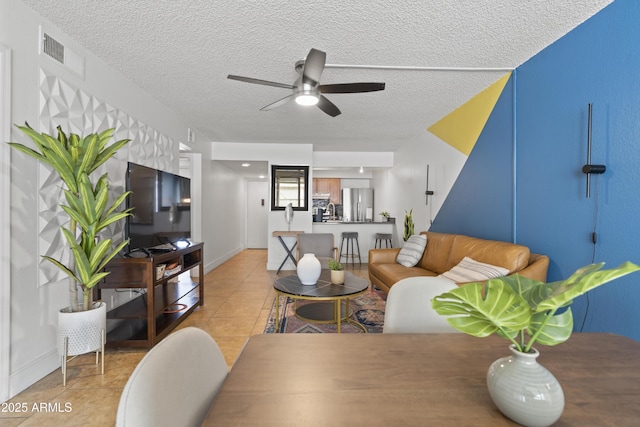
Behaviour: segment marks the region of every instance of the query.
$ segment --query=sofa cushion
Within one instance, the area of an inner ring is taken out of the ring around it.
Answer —
[[[456,263],[449,265],[448,264],[449,255],[456,235],[443,233],[429,232],[423,232],[423,234],[427,235],[427,246],[423,257],[420,262],[419,266],[430,271],[440,274],[448,270]]]
[[[508,269],[510,274],[525,268],[529,263],[530,251],[528,247],[508,242],[488,240],[471,237],[463,235],[456,235],[454,239],[445,269],[439,273],[449,270],[461,261],[464,257],[468,257],[480,262],[502,267]]]
[[[476,261],[468,257],[464,257],[462,261],[455,266],[450,270],[440,275],[457,283],[474,282],[478,282],[487,280],[493,278],[505,276],[509,273],[508,269]]]
[[[416,266],[422,257],[427,243],[427,235],[413,235],[405,242],[396,259],[396,262],[406,267],[412,267]]]
[[[391,263],[387,264],[369,264],[369,274],[382,282],[390,286],[402,279],[410,277],[423,276],[428,276],[432,277],[437,275],[434,273],[416,266],[408,268],[396,263]]]

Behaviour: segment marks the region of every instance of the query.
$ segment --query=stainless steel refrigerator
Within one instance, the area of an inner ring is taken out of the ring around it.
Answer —
[[[342,191],[342,197],[343,221],[356,222],[372,222],[374,217],[374,193],[373,189],[367,188],[344,188]]]

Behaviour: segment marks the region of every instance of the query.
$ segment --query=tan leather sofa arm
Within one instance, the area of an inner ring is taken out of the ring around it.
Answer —
[[[547,275],[549,264],[549,260],[548,256],[539,254],[531,253],[529,260],[529,265],[516,273],[522,276],[526,277],[540,281],[545,282],[547,281]]]
[[[380,249],[369,249],[369,256],[368,260],[369,264],[384,264],[395,263],[398,254],[401,248],[384,248]]]

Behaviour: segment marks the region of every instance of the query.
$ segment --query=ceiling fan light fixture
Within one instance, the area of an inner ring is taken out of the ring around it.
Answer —
[[[266,111],[283,105],[294,99],[298,105],[307,106],[317,105],[323,112],[332,117],[336,117],[341,114],[340,109],[324,96],[324,94],[360,93],[384,90],[385,83],[354,83],[320,84],[321,76],[326,64],[326,53],[312,48],[305,59],[295,63],[295,70],[299,75],[292,85],[230,74],[226,78],[254,84],[283,88],[292,90],[293,93],[260,109],[260,111]]]
[[[318,104],[319,100],[319,97],[315,87],[306,83],[299,84],[296,91],[294,91],[295,95],[295,100],[297,104],[305,106],[312,106]]]
[[[315,95],[311,94],[304,94],[304,93],[296,96],[295,100],[297,104],[305,106],[311,106],[315,105],[319,102],[319,98]]]

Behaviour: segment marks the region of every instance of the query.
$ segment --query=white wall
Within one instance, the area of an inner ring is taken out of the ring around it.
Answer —
[[[203,210],[202,214],[203,234],[205,245],[206,271],[213,269],[245,248],[246,188],[246,181],[239,175],[221,163],[216,161],[204,160],[203,165]]]
[[[39,70],[44,69],[49,74],[57,76],[79,89],[111,105],[159,132],[177,143],[186,139],[188,124],[179,116],[100,60],[17,0],[0,0],[0,43],[11,49],[13,58],[12,95],[12,122],[21,124],[26,121],[37,127],[39,115]],[[55,340],[58,310],[68,305],[67,281],[38,286],[38,233],[38,195],[37,161],[14,150],[11,153],[10,287],[11,296],[10,357],[10,386],[9,395],[13,396],[60,366]],[[205,243],[205,268],[211,269],[221,259],[241,249],[244,241],[242,222],[224,214],[241,208],[239,194],[245,190],[230,170],[212,164],[209,145],[204,143],[193,150],[204,149],[202,170],[204,194],[202,205],[204,221],[201,232]],[[39,25],[52,36],[85,59],[86,71],[82,79],[53,60],[38,53]],[[12,131],[11,140],[28,144],[28,140],[19,132]],[[176,154],[172,172],[178,172],[178,158]],[[229,220],[231,225],[222,222]]]
[[[395,153],[393,167],[383,171],[374,171],[371,187],[375,189],[375,204],[376,214],[382,211],[388,211],[392,217],[396,217],[396,226],[394,232],[394,241],[398,241],[395,237],[402,241],[405,211],[413,210],[413,218],[416,233],[428,230],[464,164],[467,157],[463,154],[425,130],[422,134],[401,146]],[[433,195],[429,197],[427,206],[425,197],[427,174],[427,165],[429,165],[429,190],[435,191]]]
[[[221,160],[267,161],[270,165],[291,165],[310,166],[311,170],[313,158],[313,146],[309,144],[269,144],[213,142],[212,147],[212,159]],[[267,270],[277,270],[285,256],[286,252],[277,239],[271,235],[275,231],[287,231],[289,227],[285,220],[284,211],[269,211],[268,220],[268,251]],[[312,232],[312,211],[309,207],[308,211],[294,211],[293,221],[290,226],[290,230]],[[285,265],[284,269],[295,269],[295,265],[289,260]],[[296,240],[292,237],[286,237],[288,247]],[[311,201],[312,185],[308,185],[309,200]],[[311,184],[313,177],[313,173],[310,169],[309,178]],[[241,196],[246,198],[246,189]]]
[[[1,142],[10,139],[10,108],[11,92],[10,88],[11,76],[11,50],[6,46],[0,43],[0,402],[3,402],[9,398],[10,348],[10,210],[10,146]]]

